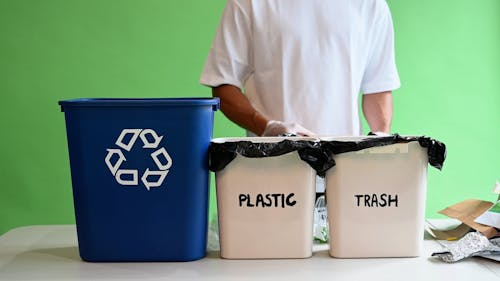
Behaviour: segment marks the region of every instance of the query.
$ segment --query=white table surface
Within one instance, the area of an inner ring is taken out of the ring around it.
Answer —
[[[49,226],[32,226],[16,228],[0,236],[0,280],[332,280],[336,281],[351,280],[394,280],[485,281],[500,280],[500,263],[482,258],[470,258],[454,264],[447,264],[434,258],[430,258],[430,253],[441,250],[439,243],[425,239],[423,256],[416,258],[339,259],[329,257],[326,247],[315,247],[313,257],[306,259],[266,260],[231,260],[219,259],[219,252],[209,252],[206,258],[197,261],[178,263],[161,262],[149,263],[88,263],[79,259],[76,236],[76,229],[74,225],[53,225]]]

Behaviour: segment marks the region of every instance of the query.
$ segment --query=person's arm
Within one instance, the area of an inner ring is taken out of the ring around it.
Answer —
[[[392,117],[392,92],[400,87],[400,81],[395,60],[394,33],[392,19],[389,8],[386,1],[376,1],[375,10],[375,15],[370,33],[369,46],[370,53],[365,70],[361,86],[361,91],[364,95],[362,105],[363,112],[372,132],[379,132],[390,133]]]
[[[371,132],[379,132],[390,133],[391,124],[393,111],[392,106],[392,94],[391,90],[386,92],[375,93],[369,94],[364,94],[362,100],[362,107],[363,113],[369,125]]]
[[[212,96],[220,98],[220,106],[221,110],[227,118],[241,127],[253,133],[258,136],[279,136],[285,134],[292,134],[300,136],[314,136],[314,134],[297,123],[291,122],[284,122],[276,120],[270,120],[265,117],[255,109],[248,99],[239,88],[233,85],[224,84],[212,88]]]
[[[238,87],[231,85],[226,84],[211,88],[214,97],[218,97],[220,100],[221,110],[227,118],[241,127],[259,136],[263,134],[269,120],[268,120],[253,107],[247,98]]]

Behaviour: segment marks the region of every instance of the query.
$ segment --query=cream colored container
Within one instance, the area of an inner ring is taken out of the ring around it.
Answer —
[[[315,195],[315,185],[316,171],[305,162],[300,159],[298,152],[294,151],[280,156],[257,158],[249,158],[239,155],[222,170],[216,173],[216,185],[219,225],[220,252],[222,258],[233,259],[299,258],[306,258],[312,255],[313,214]],[[235,138],[215,139],[211,142],[220,143],[243,141],[250,141],[256,143],[271,143],[283,141],[285,137],[278,137],[266,138]],[[300,140],[316,140],[311,138],[300,138]],[[298,138],[287,138],[293,140]]]
[[[423,243],[428,157],[426,148],[421,147],[417,141],[406,143],[400,143],[364,149],[359,151],[343,153],[334,156],[336,165],[326,172],[326,182],[327,205],[330,230],[330,255],[339,258],[392,257],[413,257],[421,255]],[[362,138],[334,138],[334,140],[359,140]]]

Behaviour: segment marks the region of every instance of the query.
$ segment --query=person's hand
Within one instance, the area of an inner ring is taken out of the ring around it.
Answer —
[[[280,121],[272,120],[267,123],[267,124],[262,136],[279,136],[285,134],[294,134],[298,136],[314,136],[314,133],[311,132],[300,125],[296,123],[290,123],[292,122],[285,123]]]

